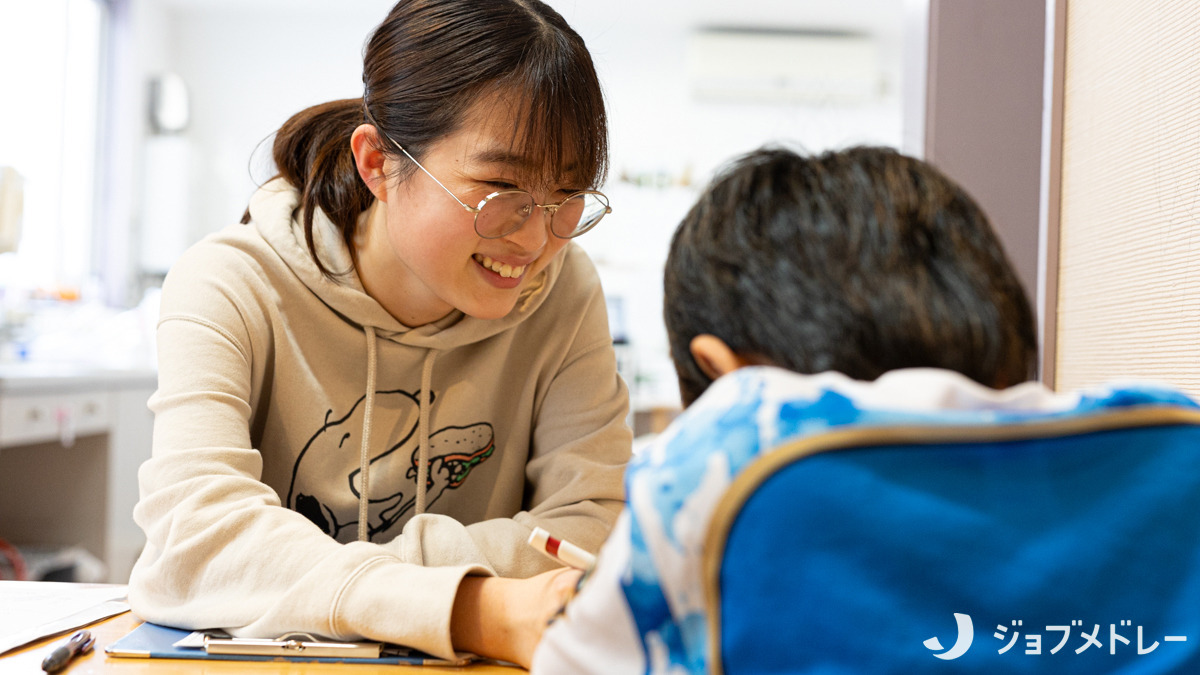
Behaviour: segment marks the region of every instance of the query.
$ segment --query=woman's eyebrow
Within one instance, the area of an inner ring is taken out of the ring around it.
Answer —
[[[475,164],[505,164],[523,171],[529,171],[534,167],[534,163],[522,156],[509,151],[497,148],[492,148],[479,151],[470,156],[470,163]]]
[[[478,151],[471,155],[469,159],[469,163],[487,165],[502,164],[514,168],[522,173],[531,174],[536,173],[542,166],[538,163],[530,160],[526,157],[502,148],[491,148]],[[578,166],[576,162],[573,162],[563,168],[562,175],[567,176],[573,175]]]

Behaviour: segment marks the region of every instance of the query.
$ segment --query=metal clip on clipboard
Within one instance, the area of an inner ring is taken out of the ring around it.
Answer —
[[[384,644],[371,642],[357,642],[349,643],[321,641],[306,633],[291,633],[276,639],[253,639],[204,636],[204,650],[209,654],[272,656],[292,656],[346,658],[377,659],[384,655]]]
[[[389,664],[461,666],[475,659],[471,654],[459,653],[452,659],[439,658],[399,645],[375,641],[353,642],[326,641],[307,633],[291,632],[274,639],[234,638],[224,631],[215,629],[192,631],[143,622],[124,637],[104,649],[109,656],[142,658],[271,660],[286,659]]]

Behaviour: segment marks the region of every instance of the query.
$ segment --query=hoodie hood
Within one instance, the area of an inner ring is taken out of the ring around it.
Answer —
[[[502,332],[521,322],[542,304],[562,269],[565,252],[559,255],[524,288],[514,308],[506,317],[482,320],[467,316],[456,309],[439,321],[413,328],[400,323],[364,290],[347,247],[340,232],[321,210],[314,212],[313,225],[314,244],[322,263],[336,275],[332,279],[323,274],[314,261],[306,243],[298,191],[282,178],[276,178],[262,186],[252,197],[249,208],[252,223],[303,284],[347,321],[362,328],[373,327],[378,338],[416,347],[442,351],[482,340]]]

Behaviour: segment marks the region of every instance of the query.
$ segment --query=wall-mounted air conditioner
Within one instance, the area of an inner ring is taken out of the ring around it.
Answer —
[[[880,98],[884,89],[884,80],[875,39],[867,34],[708,28],[698,30],[690,36],[688,48],[688,69],[690,86],[694,96],[702,100],[759,102],[862,103]]]

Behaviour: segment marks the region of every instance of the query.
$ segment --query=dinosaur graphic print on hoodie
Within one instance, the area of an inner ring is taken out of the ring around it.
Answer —
[[[327,466],[326,455],[343,455],[347,444],[359,443],[364,395],[357,400],[346,415],[334,418],[329,410],[325,422],[301,452],[297,459],[285,505],[305,515],[329,535],[340,541],[352,541],[359,512],[349,514],[336,512],[321,495],[327,490],[348,490],[359,500],[362,493],[362,469],[357,466],[340,486],[327,480],[320,468]],[[391,486],[394,491],[386,495],[372,494],[369,500],[371,518],[367,528],[367,540],[374,541],[378,535],[386,535],[396,523],[413,509],[416,502],[419,446],[416,441],[418,400],[417,395],[402,391],[376,392],[376,406],[391,404],[412,409],[411,420],[399,442],[383,448],[369,460],[376,482]],[[475,466],[489,458],[495,447],[494,429],[490,423],[482,422],[463,427],[445,427],[430,434],[430,470],[426,484],[428,508],[447,489],[456,489],[461,486]]]

